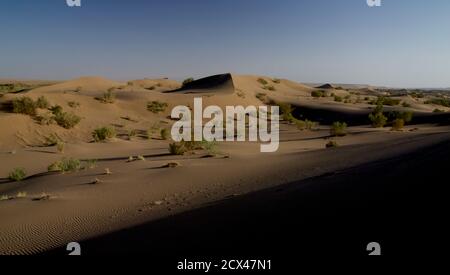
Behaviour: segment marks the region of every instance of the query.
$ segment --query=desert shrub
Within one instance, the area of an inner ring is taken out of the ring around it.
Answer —
[[[276,91],[276,88],[272,85],[267,85],[263,87],[263,89],[271,91]]]
[[[73,172],[77,171],[81,169],[81,164],[80,160],[71,158],[67,159],[68,158],[63,158],[63,159],[52,164],[48,167],[48,171],[51,172]]]
[[[95,142],[98,142],[107,140],[115,137],[116,136],[116,132],[114,128],[110,127],[103,127],[95,129],[92,133],[92,137],[93,137]]]
[[[111,89],[110,88],[107,92],[102,95],[102,97],[97,97],[96,99],[103,103],[107,104],[111,104],[115,102],[115,95]]]
[[[275,79],[272,79],[272,83],[273,82],[276,84],[280,84],[281,82],[281,80],[277,78],[273,78]]]
[[[164,112],[168,106],[168,104],[164,102],[154,101],[147,103],[147,110],[151,112],[156,114],[162,112]]]
[[[335,141],[328,141],[330,142],[326,143],[325,147],[328,148],[335,148],[339,146],[337,142]]]
[[[449,99],[441,98],[435,98],[433,99],[432,99],[425,101],[425,104],[431,104],[438,105],[446,107],[450,107],[450,101]]]
[[[98,161],[95,159],[90,159],[85,161],[84,169],[92,169],[96,168],[97,164]]]
[[[44,96],[41,96],[37,99],[36,103],[36,107],[42,109],[48,109],[50,105],[48,101]]]
[[[256,96],[256,98],[263,102],[265,102],[267,98],[265,93],[257,93]]]
[[[369,119],[371,120],[372,124],[373,127],[380,128],[384,127],[386,124],[388,119],[387,118],[383,113],[371,113],[373,114],[369,114]]]
[[[315,122],[305,119],[307,120],[301,120],[295,119],[295,121],[294,122],[299,130],[310,130],[314,129],[317,125],[317,122]]]
[[[263,85],[267,85],[268,83],[265,79],[261,78],[258,78],[257,82],[258,80],[258,84],[259,83]]]
[[[396,99],[389,97],[381,96],[371,102],[372,105],[379,105],[392,106],[396,106],[400,104],[401,100],[400,99]]]
[[[175,155],[184,155],[188,150],[184,145],[184,143],[183,142],[179,142],[177,143],[173,143],[169,144],[169,150],[170,154]]]
[[[320,91],[316,90],[318,91],[313,91],[311,92],[311,96],[317,98],[321,97],[325,97],[325,93],[322,91]]]
[[[246,97],[244,92],[240,90],[237,90],[236,95],[237,93],[237,96],[241,98],[245,98]]]
[[[344,99],[340,96],[336,96],[335,94],[334,99],[334,101],[337,102],[342,102],[343,100]]]
[[[412,105],[406,102],[403,102],[402,105],[404,108],[410,108],[411,106]]]
[[[184,86],[185,86],[190,83],[194,81],[194,78],[191,77],[186,79],[182,82],[183,87]]]
[[[69,103],[68,101],[68,106],[72,108],[76,108],[80,106],[80,103],[79,102],[71,101]]]
[[[405,125],[405,121],[403,119],[399,118],[398,118],[393,121],[392,130],[396,130],[397,131],[403,129],[404,125]]]
[[[434,109],[433,112],[434,113],[443,113],[446,111],[438,109]]]
[[[128,131],[128,136],[130,140],[134,137],[138,136],[137,135],[137,130],[133,129],[132,129]]]
[[[32,116],[35,116],[37,107],[36,104],[31,98],[27,97],[20,97],[22,98],[14,99],[12,102],[13,112],[16,113],[24,114]]]
[[[9,177],[8,178],[13,181],[17,181],[16,182],[24,180],[26,177],[26,173],[24,169],[22,168],[15,168],[14,170],[9,173]]]
[[[82,119],[78,116],[72,113],[62,112],[57,112],[59,113],[55,114],[54,119],[58,125],[66,129],[70,129],[76,126],[81,120]]]
[[[61,140],[56,134],[52,134],[50,135],[45,137],[44,147],[45,146],[54,146],[58,144]]]
[[[423,98],[426,96],[422,93],[416,92],[412,92],[410,95],[411,97],[416,98]]]
[[[343,122],[334,122],[331,127],[330,132],[331,135],[334,136],[343,136],[347,135],[347,123]]]
[[[169,138],[169,130],[165,128],[163,128],[163,130],[162,128],[160,132],[161,138],[161,139],[166,140]]]
[[[201,147],[209,153],[207,154],[214,155],[218,153],[217,148],[217,142],[215,141],[205,141],[205,140],[201,142]]]
[[[412,121],[413,116],[413,112],[408,112],[410,111],[404,112],[392,111],[387,114],[387,118],[392,121],[396,119],[401,119],[405,122],[403,123],[408,123]]]
[[[61,141],[58,141],[56,145],[57,151],[60,153],[64,153],[65,145],[65,143]]]
[[[51,113],[48,113],[40,115],[35,118],[37,122],[41,125],[52,125],[55,121],[53,115],[49,114]]]
[[[381,128],[385,126],[388,120],[388,119],[383,113],[383,107],[382,102],[378,102],[377,106],[371,114],[369,114],[369,118],[372,123],[372,126],[377,128]]]
[[[54,115],[61,114],[63,112],[63,108],[59,105],[56,105],[49,108],[49,109],[53,114]]]

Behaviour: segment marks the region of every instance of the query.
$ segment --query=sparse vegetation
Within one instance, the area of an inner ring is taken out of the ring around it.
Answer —
[[[96,168],[98,160],[94,159],[90,159],[85,161],[84,169],[92,169]]]
[[[128,131],[128,137],[130,141],[132,138],[137,136],[137,131],[136,129],[132,129]]]
[[[432,99],[425,101],[425,104],[431,104],[438,105],[446,107],[450,107],[450,99],[440,98],[436,98]]]
[[[245,93],[241,90],[237,90],[236,95],[237,93],[237,96],[241,98],[245,98]]]
[[[267,85],[263,87],[263,89],[271,91],[276,91],[276,88],[272,85]]]
[[[317,127],[317,122],[314,122],[307,119],[305,120],[301,120],[295,119],[294,122],[299,130],[312,130]]]
[[[14,197],[17,198],[26,198],[27,196],[27,192],[18,192],[16,196]]]
[[[80,103],[79,102],[71,101],[69,103],[68,101],[68,106],[72,108],[76,108],[80,107]]]
[[[1,195],[0,197],[0,201],[6,201],[12,199],[10,196],[6,195]]]
[[[37,100],[36,103],[36,107],[40,109],[48,109],[50,105],[48,101],[44,96],[40,96]]]
[[[381,128],[385,126],[388,120],[388,119],[383,113],[383,106],[381,101],[370,115],[369,113],[369,118],[372,123],[372,126],[377,128]]]
[[[147,103],[147,110],[151,112],[156,114],[162,112],[164,112],[168,106],[168,104],[164,102],[154,101]]]
[[[272,79],[272,83],[273,82],[276,84],[280,84],[281,82],[281,80],[277,78],[273,78],[275,79]]]
[[[392,130],[394,131],[398,131],[404,128],[405,122],[403,119],[399,118],[398,118],[393,121]]]
[[[332,140],[330,141],[327,143],[326,143],[325,147],[328,148],[335,148],[339,146],[337,142]]]
[[[66,129],[70,129],[76,126],[81,120],[82,119],[78,116],[72,113],[62,112],[57,112],[54,117],[54,119],[58,125]]]
[[[184,86],[185,86],[190,83],[194,81],[194,78],[191,77],[186,79],[182,82],[183,87]]]
[[[264,86],[268,84],[268,83],[265,79],[261,78],[258,78],[257,82],[258,80],[258,84],[259,83],[263,85]]]
[[[63,158],[63,159],[52,164],[48,167],[48,171],[51,172],[73,172],[77,171],[81,169],[81,164],[80,160],[71,158]]]
[[[23,97],[15,99],[12,102],[13,112],[32,116],[35,116],[37,107],[36,104],[31,98],[27,97]]]
[[[168,140],[169,136],[169,130],[165,128],[163,128],[162,130],[161,128],[160,135],[161,135],[161,139],[166,140]]]
[[[334,122],[331,127],[330,132],[330,133],[332,136],[336,136],[340,137],[348,135],[347,134],[347,123],[343,122]]]
[[[107,126],[108,127],[103,127],[95,129],[92,133],[92,137],[93,137],[95,142],[99,142],[111,139],[115,137],[116,137],[116,132],[114,128]]]
[[[439,109],[435,109],[434,108],[433,113],[443,113],[446,111]]]
[[[256,98],[263,102],[267,102],[266,101],[267,98],[265,93],[257,93],[256,96]]]
[[[41,125],[52,125],[55,121],[53,115],[50,113],[46,113],[41,115],[40,115],[35,118],[36,121]]]
[[[16,182],[24,180],[26,177],[26,171],[22,168],[15,168],[14,170],[10,172],[8,178],[12,181],[16,181]]]
[[[386,106],[396,106],[400,104],[401,100],[399,99],[395,99],[390,97],[380,96],[375,100],[371,101],[370,104],[375,105],[381,105],[379,104]]]
[[[343,100],[344,99],[340,96],[335,95],[334,97],[334,101],[337,102],[342,102]]]
[[[404,108],[410,108],[411,106],[412,105],[406,102],[403,102],[402,105]]]
[[[97,97],[96,99],[103,103],[107,104],[111,104],[115,102],[115,95],[111,89],[104,93],[102,97]]]
[[[326,93],[322,91],[318,90],[313,91],[311,92],[311,96],[316,98],[325,97],[326,95]]]

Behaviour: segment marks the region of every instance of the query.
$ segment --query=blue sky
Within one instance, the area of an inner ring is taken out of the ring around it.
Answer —
[[[197,77],[226,72],[269,75],[305,82],[359,83],[403,87],[450,87],[450,0],[382,0],[382,7],[369,8],[364,0],[105,0],[82,0],[82,8],[68,8],[64,0],[0,0],[0,78],[20,78],[65,79],[88,75],[98,75],[121,80],[133,78],[166,76],[171,78],[180,79],[191,76]]]

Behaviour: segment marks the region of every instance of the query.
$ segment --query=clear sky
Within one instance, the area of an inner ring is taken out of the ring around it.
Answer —
[[[0,78],[65,79],[88,75],[98,75],[121,80],[135,78],[164,76],[179,79],[191,76],[197,77],[226,72],[267,75],[286,78],[304,82],[356,83],[403,87],[450,87],[450,0],[382,0],[382,7],[369,8],[365,0],[110,0],[82,0],[82,8],[68,8],[65,0],[0,0]]]

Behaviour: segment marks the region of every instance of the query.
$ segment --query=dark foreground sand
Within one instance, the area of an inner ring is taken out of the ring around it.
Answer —
[[[187,255],[234,256],[290,256],[283,265],[296,264],[291,259],[302,255],[319,256],[367,255],[366,246],[370,241],[380,242],[383,255],[402,256],[438,255],[445,246],[443,237],[448,228],[446,224],[446,210],[450,206],[443,190],[447,184],[448,166],[450,158],[450,139],[441,139],[435,144],[403,154],[317,177],[310,178],[285,185],[222,201],[202,208],[82,242],[83,254],[90,255],[113,253],[145,253],[170,262],[174,268],[177,256]],[[48,252],[50,254],[65,254],[65,247]],[[157,266],[165,261],[151,261]]]

